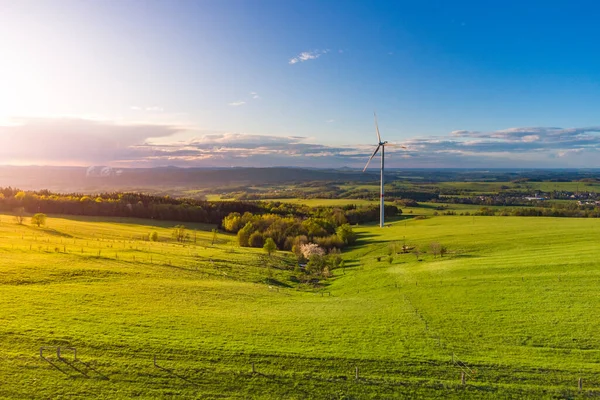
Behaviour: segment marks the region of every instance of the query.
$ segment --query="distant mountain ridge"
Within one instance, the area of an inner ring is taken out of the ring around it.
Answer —
[[[28,190],[48,189],[61,192],[85,192],[105,190],[119,190],[135,188],[154,188],[178,186],[206,188],[204,187],[250,184],[263,184],[287,182],[324,181],[370,181],[377,178],[373,174],[347,170],[325,170],[281,167],[263,168],[241,168],[217,169],[164,167],[152,168],[128,168],[114,169],[114,174],[103,167],[80,167],[0,166],[0,186],[5,187],[10,186]]]
[[[203,189],[219,187],[263,185],[286,183],[290,184],[314,181],[372,183],[379,183],[379,168],[373,168],[364,173],[359,169],[345,167],[338,169],[325,169],[290,167],[276,167],[254,168],[245,167],[223,168],[190,168],[168,167],[146,168],[112,168],[104,166],[82,167],[30,166],[0,166],[0,187],[15,187],[25,190],[36,190],[47,189],[56,192],[96,193],[106,191],[135,191],[169,193],[173,189]],[[535,181],[565,181],[600,178],[600,170],[596,169],[480,169],[390,169],[386,170],[386,181],[405,180],[420,182],[478,181],[501,182],[523,179]]]

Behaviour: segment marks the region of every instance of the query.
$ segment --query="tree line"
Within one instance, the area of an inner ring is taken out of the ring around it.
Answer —
[[[124,193],[114,192],[95,195],[89,195],[73,193],[67,194],[52,193],[48,191],[26,192],[10,188],[0,188],[0,211],[11,212],[18,208],[23,207],[27,213],[37,213],[96,216],[129,217],[190,222],[219,224],[225,216],[232,212],[267,212],[268,206],[250,202],[212,202],[190,199],[178,199],[167,196],[156,196],[137,193]]]
[[[343,215],[346,222],[352,224],[376,221],[379,217],[379,209],[376,205],[359,207],[352,205],[341,207],[310,207],[303,205],[272,201],[211,201],[134,193],[110,192],[91,195],[77,193],[59,194],[47,190],[35,191],[23,191],[10,187],[0,188],[0,211],[11,212],[22,207],[28,213],[33,214],[37,213],[75,215],[122,217],[129,217],[199,223],[221,224],[224,218],[232,213],[244,214],[249,213],[257,215],[270,214],[281,216],[291,216],[302,219],[312,217],[319,218],[332,215]],[[402,212],[395,205],[385,205],[386,216],[395,216]]]
[[[552,207],[527,207],[511,208],[507,207],[498,209],[487,207],[481,207],[480,210],[459,212],[451,210],[447,211],[434,212],[434,215],[464,215],[468,216],[472,215],[477,216],[514,216],[537,217],[553,217],[576,218],[600,218],[600,208],[592,206],[584,206],[556,204]]]

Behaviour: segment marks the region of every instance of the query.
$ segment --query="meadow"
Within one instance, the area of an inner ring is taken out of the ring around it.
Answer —
[[[2,398],[330,398],[454,397],[459,398],[568,398],[600,395],[600,324],[599,267],[597,262],[600,221],[592,219],[436,216],[401,219],[382,229],[374,225],[356,227],[358,244],[343,253],[346,267],[337,269],[325,285],[310,288],[296,282],[292,255],[280,252],[271,259],[260,249],[238,248],[233,237],[219,232],[215,241],[209,225],[188,225],[190,240],[182,245],[171,238],[173,223],[130,219],[50,216],[45,229],[16,224],[11,216],[0,215],[0,325]],[[448,249],[444,257],[432,255],[431,243],[439,243]],[[58,346],[77,348],[77,360],[65,349],[60,360],[55,353]],[[398,252],[402,244],[421,250],[419,254]],[[158,243],[146,240],[154,230],[160,236]],[[578,378],[583,378],[583,391],[577,391]]]

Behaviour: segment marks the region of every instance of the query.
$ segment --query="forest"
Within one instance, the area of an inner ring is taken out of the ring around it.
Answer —
[[[299,204],[292,204],[276,201],[208,201],[185,198],[175,198],[168,196],[158,196],[139,193],[128,193],[114,192],[91,195],[74,193],[66,194],[53,193],[47,190],[35,191],[24,191],[14,188],[0,188],[0,211],[17,213],[22,212],[34,214],[38,213],[71,215],[128,217],[201,223],[207,223],[221,225],[223,219],[232,213],[244,214],[248,213],[257,215],[266,214],[293,217],[300,220],[310,217],[321,218],[325,216],[336,215],[345,222],[352,224],[375,221],[379,219],[379,207],[374,205],[357,206],[351,204],[340,207],[310,207]],[[402,213],[396,205],[385,205],[385,214],[392,217]]]

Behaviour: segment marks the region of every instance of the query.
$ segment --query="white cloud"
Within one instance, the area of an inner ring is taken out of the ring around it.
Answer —
[[[330,119],[325,121],[327,123],[332,123],[336,121],[334,119]]]
[[[244,105],[245,104],[247,103],[244,101],[236,101],[234,102],[228,103],[229,106],[235,106],[235,107]]]
[[[329,52],[328,48],[327,50],[322,50],[308,51],[300,53],[299,55],[290,59],[288,63],[293,65],[294,64],[305,61],[312,60],[319,58],[320,56]]]
[[[541,140],[539,135],[525,135],[527,136],[523,136],[522,139],[523,142],[533,142]]]
[[[250,96],[251,95],[253,99],[258,99],[261,97],[255,92],[250,92]]]
[[[109,121],[71,118],[20,118],[0,127],[0,159],[6,164],[86,165],[99,164],[117,166],[153,166],[166,165],[189,166],[270,166],[277,165],[300,166],[349,166],[362,167],[373,151],[370,144],[337,146],[318,144],[314,138],[295,136],[255,135],[233,132],[200,131],[192,127],[185,128],[171,125],[139,124],[121,124]],[[416,137],[401,142],[407,148],[387,147],[388,165],[394,167],[600,167],[600,127],[576,128],[559,128],[527,127],[506,129],[492,132],[456,131],[444,136]],[[187,138],[196,133],[196,138],[185,141],[175,141],[172,135],[186,131]]]
[[[567,156],[573,155],[577,155],[582,153],[583,151],[583,149],[566,149],[568,150],[560,151],[557,153],[557,157],[562,158],[569,157]]]
[[[13,120],[12,124],[4,126],[0,125],[0,159],[10,163],[26,162],[35,163],[47,163],[55,165],[89,164],[110,162],[127,156],[135,146],[145,144],[150,138],[162,138],[170,136],[183,129],[177,127],[152,124],[120,124],[109,121],[69,118],[21,118]]]

